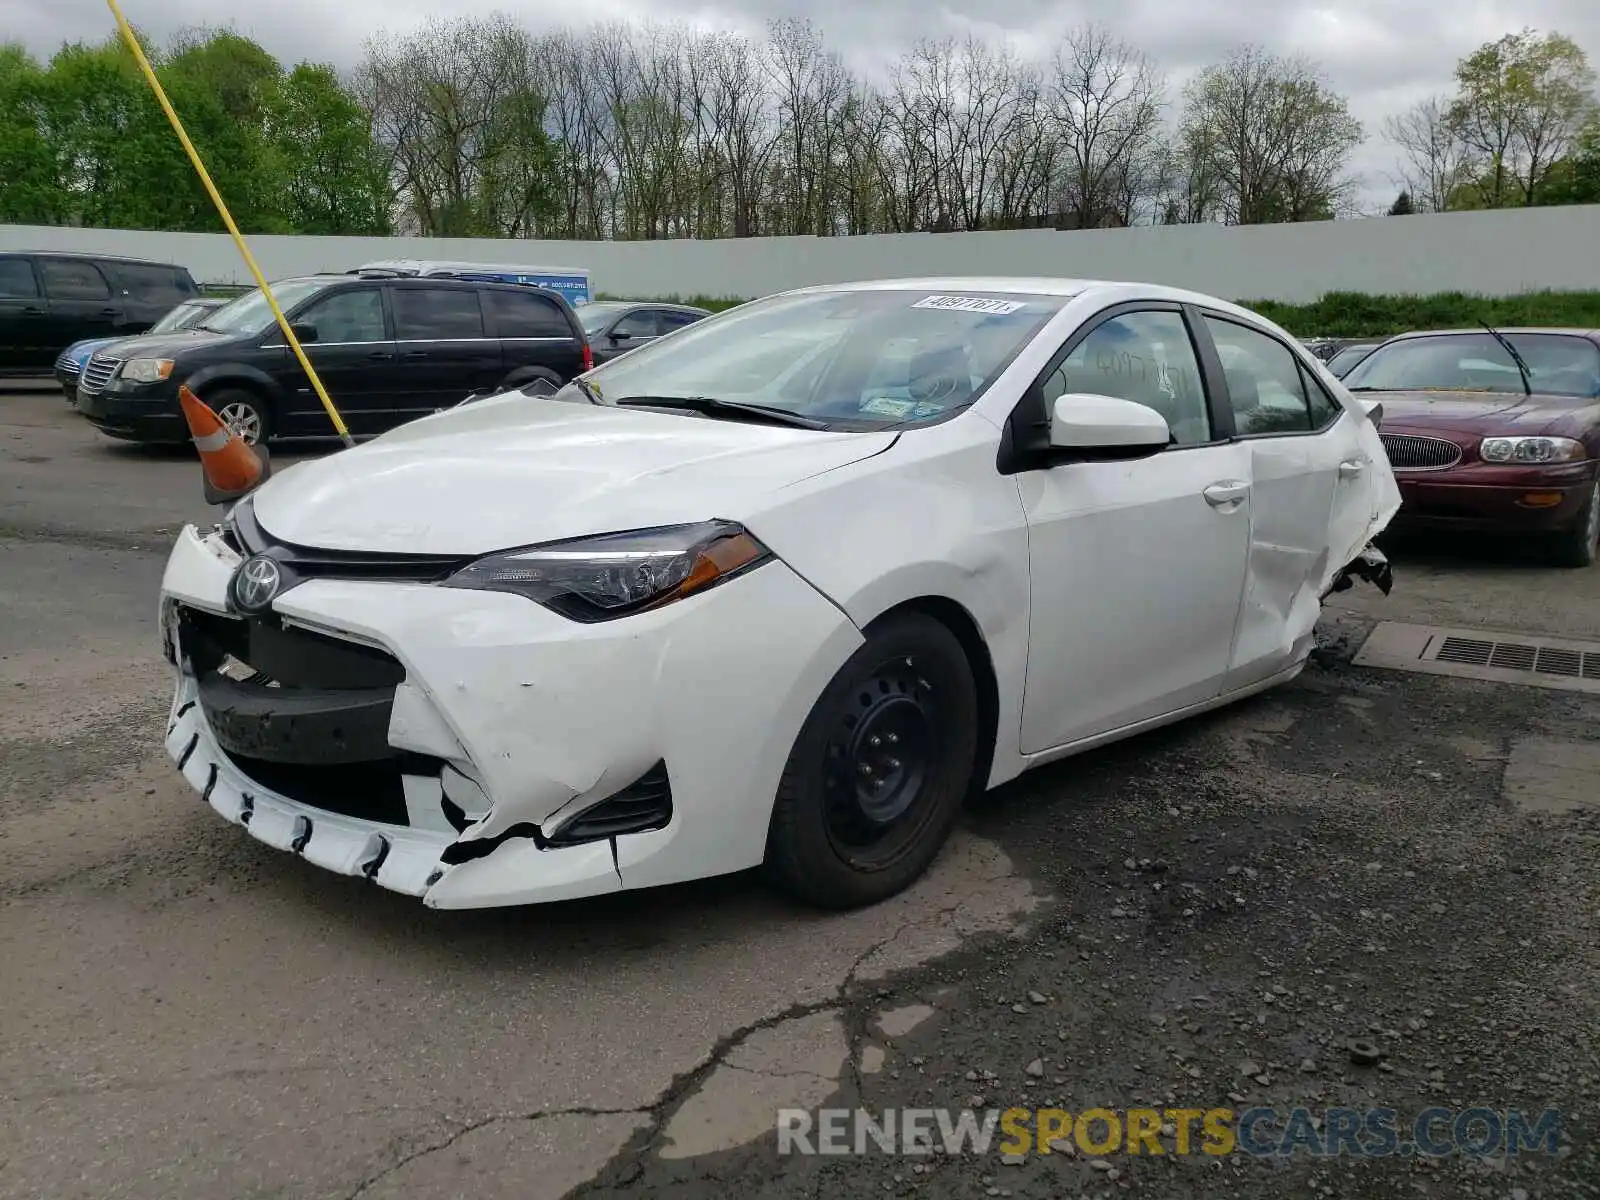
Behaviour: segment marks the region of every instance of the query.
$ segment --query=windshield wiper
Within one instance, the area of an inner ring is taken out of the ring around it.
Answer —
[[[1532,397],[1531,380],[1531,373],[1524,359],[1509,340],[1487,323],[1480,321],[1486,331],[1490,333],[1513,360],[1519,372],[1526,397]]]
[[[711,416],[739,417],[792,427],[819,430],[828,429],[827,423],[780,408],[757,404],[726,400],[705,396],[656,396],[641,395],[620,398],[612,402],[618,406],[635,406],[685,410]]]

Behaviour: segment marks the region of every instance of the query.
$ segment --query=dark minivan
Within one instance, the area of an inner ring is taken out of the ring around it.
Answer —
[[[131,336],[148,330],[176,305],[200,294],[187,268],[145,260],[93,254],[39,251],[0,253],[0,376],[48,375],[62,349],[79,340]]]
[[[274,296],[353,436],[367,438],[464,400],[469,393],[529,386],[538,379],[558,388],[593,366],[591,348],[571,305],[557,293],[525,285],[432,278],[360,278],[331,274],[284,280],[271,286]],[[328,438],[335,432],[307,375],[283,338],[264,293],[255,290],[227,304],[187,330],[120,341],[91,357],[80,377],[76,407],[93,425],[112,437],[148,443],[181,443],[190,436],[177,401],[178,386],[185,383],[251,445],[271,439]]]

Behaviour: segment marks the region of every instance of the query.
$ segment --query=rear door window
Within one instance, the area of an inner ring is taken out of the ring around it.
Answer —
[[[39,267],[46,294],[53,300],[109,300],[111,296],[110,288],[105,278],[94,264],[82,260],[46,258],[39,260]]]
[[[667,310],[661,310],[659,315],[661,331],[664,334],[696,322],[701,319],[700,314],[686,313]]]
[[[1308,380],[1293,352],[1269,335],[1234,322],[1206,316],[1205,321],[1221,360],[1227,384],[1237,432],[1243,436],[1312,432],[1338,413],[1324,393],[1318,395],[1316,420],[1308,393]]]
[[[112,270],[133,301],[154,305],[175,305],[191,295],[192,289],[186,276],[172,267],[142,264],[117,264]]]
[[[0,299],[38,299],[39,290],[30,261],[22,258],[0,258]]]
[[[573,339],[575,335],[564,314],[555,302],[532,292],[495,291],[482,293],[489,312],[493,336],[505,339]]]
[[[401,341],[438,341],[480,339],[486,335],[477,292],[471,290],[401,286],[393,290],[392,299],[397,339]]]

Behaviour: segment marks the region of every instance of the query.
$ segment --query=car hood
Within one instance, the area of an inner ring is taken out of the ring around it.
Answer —
[[[272,477],[253,494],[254,516],[269,534],[293,544],[335,550],[470,555],[583,535],[720,518],[745,520],[766,494],[881,452],[893,444],[898,434],[813,431],[558,401],[510,393],[416,420],[364,445],[296,465]]]
[[[1531,397],[1499,393],[1426,392],[1357,392],[1358,400],[1381,403],[1383,411],[1382,428],[1386,432],[1402,428],[1420,431],[1430,430],[1469,435],[1540,433],[1596,402],[1590,399],[1535,394]]]
[[[232,336],[194,329],[188,329],[114,339],[106,344],[116,346],[115,358],[125,360],[135,358],[170,358],[198,348],[222,344],[234,340]]]
[[[113,337],[109,338],[86,339],[75,342],[66,348],[60,357],[74,364],[80,368],[95,352],[102,348],[122,339]]]

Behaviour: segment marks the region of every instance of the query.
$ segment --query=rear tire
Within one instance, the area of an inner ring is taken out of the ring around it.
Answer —
[[[892,616],[873,629],[819,697],[795,742],[779,784],[769,833],[765,869],[777,887],[800,901],[824,909],[849,909],[876,903],[902,891],[925,873],[950,835],[971,782],[977,760],[978,696],[971,668],[957,636],[930,615],[909,612]]]
[[[265,401],[254,393],[241,389],[223,389],[205,398],[206,403],[245,444],[253,447],[265,444],[273,434],[270,409]]]
[[[1573,525],[1557,534],[1550,556],[1556,565],[1572,568],[1585,568],[1594,564],[1600,544],[1600,480],[1592,486],[1587,504]]]

